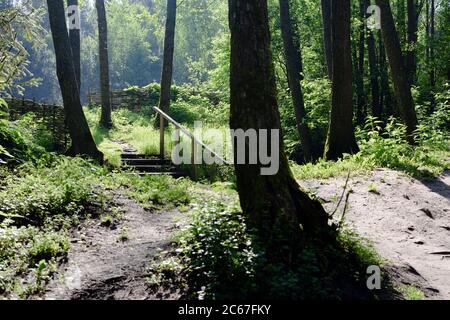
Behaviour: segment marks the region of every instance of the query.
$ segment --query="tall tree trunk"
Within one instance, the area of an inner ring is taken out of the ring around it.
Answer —
[[[381,31],[380,29],[378,35],[379,59],[379,63],[378,63],[380,71],[380,85],[381,89],[380,96],[380,105],[382,110],[384,109],[385,113],[388,117],[393,115],[398,116],[394,109],[389,81],[387,62],[385,48],[382,39]]]
[[[174,44],[175,38],[176,16],[177,2],[176,0],[167,0],[167,7],[165,37],[164,44],[163,63],[161,77],[160,95],[159,108],[165,112],[168,112],[170,106],[171,86],[172,85],[173,69]],[[155,124],[156,127],[159,127],[160,119],[157,117]]]
[[[406,27],[406,19],[405,4],[405,0],[396,0],[397,8],[397,16],[396,14],[397,22],[397,29],[401,46],[406,43],[407,36]]]
[[[434,94],[436,83],[435,55],[435,25],[435,0],[431,0],[430,7],[430,35],[429,48],[430,46],[429,53],[429,59],[430,63],[429,67],[430,69],[429,73],[430,91],[430,108],[429,113],[433,113],[435,108],[435,99]]]
[[[365,42],[365,30],[364,19],[366,15],[366,11],[365,0],[359,0],[359,16],[361,23],[359,30],[359,44],[357,52],[356,69],[356,78],[355,76],[357,91],[357,121],[358,125],[363,125],[366,114],[365,110],[366,102],[364,86],[364,64]]]
[[[78,87],[81,93],[81,63],[80,52],[81,48],[80,43],[80,29],[72,26],[69,30],[69,35],[70,43],[72,51],[74,67],[77,81]],[[77,6],[78,10],[75,14],[79,15],[80,13],[78,5],[78,0],[67,0],[67,6]]]
[[[108,45],[108,37],[107,20],[104,0],[96,0],[96,5],[98,20],[99,44],[100,77],[101,97],[101,101],[102,105],[101,112],[100,124],[106,128],[111,128],[113,125],[111,115],[111,106],[110,87],[109,68]]]
[[[283,262],[289,265],[303,247],[306,236],[319,237],[328,229],[327,221],[328,217],[321,205],[316,201],[311,200],[299,187],[290,170],[284,148],[281,135],[278,140],[267,145],[268,150],[276,150],[275,145],[279,145],[279,171],[274,175],[261,175],[260,169],[264,166],[259,162],[255,165],[235,163],[237,187],[243,212],[249,217],[249,222],[255,230],[259,240],[266,252],[269,261]],[[274,68],[271,53],[267,6],[267,0],[229,0],[229,19],[231,34],[231,47],[230,94],[231,110],[230,125],[232,129],[253,130],[265,129],[269,131],[280,129],[280,125]],[[234,147],[236,161],[238,147],[235,142]],[[250,151],[247,144],[247,158]]]
[[[290,10],[289,0],[280,0],[280,25],[282,34],[288,79],[289,86],[296,116],[296,123],[304,154],[305,161],[310,161],[314,158],[312,149],[312,145],[309,127],[306,121],[306,114],[301,84],[302,61],[300,45],[299,43],[297,48],[294,42]]]
[[[416,80],[417,65],[416,58],[416,48],[418,37],[418,9],[417,0],[407,0],[407,5],[408,25],[407,29],[408,37],[408,49],[406,57],[406,67],[410,84],[410,85],[414,85]]]
[[[414,143],[414,138],[413,134],[418,124],[414,103],[405,68],[400,43],[396,29],[389,1],[385,0],[376,0],[376,4],[381,8],[381,26],[382,36],[388,58],[394,85],[394,89],[400,115],[406,127],[408,141],[412,144]]]
[[[64,111],[72,143],[67,153],[72,156],[79,155],[85,155],[93,158],[101,162],[103,161],[103,155],[97,148],[92,136],[81,105],[74,67],[65,16],[65,10],[63,1],[55,0],[47,0],[48,12],[56,59],[56,69],[64,105]]]
[[[351,9],[350,0],[332,0],[332,53],[333,58],[332,67],[333,71],[332,78],[332,105],[329,128],[325,150],[325,159],[334,160],[342,157],[344,153],[350,153],[359,152],[354,133],[353,120],[353,108],[352,69],[352,64],[350,34]]]
[[[329,79],[332,80],[332,44],[331,11],[331,0],[321,0],[323,23],[324,46],[325,50],[325,56],[328,73]]]
[[[372,105],[372,115],[380,120],[382,116],[382,109],[380,93],[379,78],[379,70],[377,60],[376,46],[375,43],[374,31],[366,27],[367,33],[367,43],[368,55],[370,74],[371,92],[372,100],[371,107]],[[370,0],[364,0],[364,7],[366,8],[370,5]],[[370,17],[367,13],[366,18]]]

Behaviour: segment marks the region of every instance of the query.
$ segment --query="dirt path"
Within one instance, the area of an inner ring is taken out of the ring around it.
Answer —
[[[427,298],[444,299],[450,299],[450,172],[430,181],[413,179],[393,171],[387,170],[376,170],[370,176],[352,177],[349,181],[348,188],[353,190],[349,198],[349,205],[345,220],[348,226],[364,237],[372,241],[378,252],[388,261],[386,269],[395,282],[419,287],[425,294]],[[301,181],[301,185],[312,190],[320,198],[326,201],[325,206],[331,213],[336,205],[336,199],[340,198],[346,177],[323,180]],[[342,208],[336,213],[341,214]]]
[[[413,285],[419,288],[429,299],[450,299],[450,172],[428,182],[414,179],[389,170],[376,170],[368,176],[350,177],[347,190],[351,190],[345,222],[348,226],[364,237],[372,241],[377,250],[387,261],[385,269],[395,284]],[[125,211],[123,219],[113,229],[101,226],[99,220],[90,220],[82,225],[72,236],[72,247],[69,253],[67,263],[63,266],[59,277],[47,287],[46,299],[153,299],[158,297],[150,296],[144,283],[145,269],[160,248],[165,249],[170,243],[170,238],[177,229],[186,223],[186,216],[176,211],[160,213],[153,213],[146,211],[138,204],[117,191],[114,200]],[[324,200],[326,209],[330,212],[334,209],[343,189],[346,177],[322,180],[301,181],[301,185],[310,189],[320,198]],[[120,239],[125,232],[128,238],[125,242]],[[175,293],[164,298],[179,298]],[[339,220],[343,203],[336,215]]]
[[[113,229],[100,225],[99,220],[91,220],[83,225],[72,235],[72,243],[67,262],[63,267],[58,278],[47,287],[46,299],[111,299],[132,300],[151,299],[146,289],[144,278],[146,268],[159,249],[165,249],[170,243],[170,236],[181,226],[183,219],[183,215],[177,211],[154,213],[146,211],[137,203],[118,193],[115,197],[115,202],[126,210],[123,217]],[[125,235],[129,238],[124,242],[121,238]]]

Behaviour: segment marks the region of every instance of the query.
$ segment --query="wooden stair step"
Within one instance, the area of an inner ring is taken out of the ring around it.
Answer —
[[[151,175],[155,176],[160,175],[169,175],[176,178],[190,175],[179,167],[174,165],[170,159],[162,159],[157,155],[148,155],[131,152],[126,152],[126,149],[121,156],[121,160],[124,167],[134,170],[128,173],[141,176]]]
[[[127,153],[125,152],[121,154],[121,158],[126,159],[160,159],[159,155],[150,155],[135,153]]]
[[[133,175],[144,176],[171,176],[175,178],[185,177],[189,176],[189,174],[185,172],[177,171],[173,172],[130,172],[129,174]]]
[[[175,171],[177,168],[174,166],[153,165],[152,165],[135,165],[130,167],[136,170],[136,171],[155,172],[168,172]]]
[[[171,160],[165,159],[154,158],[150,159],[130,158],[126,158],[121,160],[124,165],[132,166],[141,165],[172,165],[172,164]]]

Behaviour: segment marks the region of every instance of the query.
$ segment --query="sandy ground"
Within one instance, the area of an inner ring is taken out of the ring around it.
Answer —
[[[414,285],[420,288],[429,299],[450,299],[450,171],[433,180],[419,180],[408,177],[397,172],[383,169],[375,171],[368,176],[350,177],[347,190],[351,190],[348,203],[348,209],[345,216],[346,225],[362,236],[370,240],[381,256],[387,260],[386,269],[389,274],[397,284]],[[340,197],[347,177],[323,180],[300,181],[301,185],[309,189],[325,202],[325,206],[328,212],[333,212]],[[342,203],[336,214],[339,221],[345,203]]]

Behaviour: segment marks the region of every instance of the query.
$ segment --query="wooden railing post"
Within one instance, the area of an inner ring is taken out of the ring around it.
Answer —
[[[163,115],[160,115],[160,158],[163,159],[164,159],[165,155],[165,140],[164,142],[165,136],[165,123]]]
[[[181,142],[181,140],[180,129],[176,127],[175,130],[175,145],[179,145]]]
[[[193,178],[196,178],[197,174],[196,169],[196,152],[197,154],[196,146],[196,142],[194,138],[192,136],[191,141],[191,158],[192,172]]]

